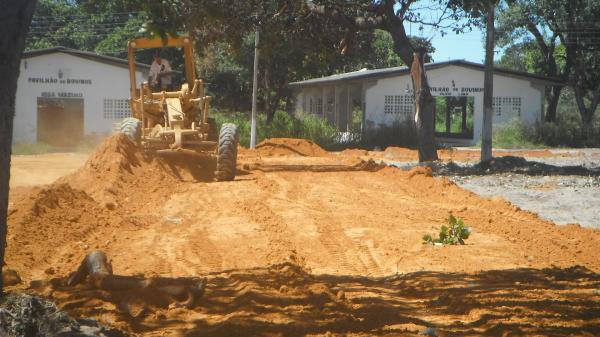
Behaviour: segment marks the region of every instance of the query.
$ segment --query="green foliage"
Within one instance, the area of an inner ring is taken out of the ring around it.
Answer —
[[[520,121],[514,120],[503,126],[494,129],[493,140],[494,147],[505,148],[533,148],[556,147],[570,147],[574,148],[591,147],[600,147],[600,123],[596,122],[586,129],[582,129],[580,117],[574,110],[570,113],[566,113],[558,114],[556,122],[543,122],[531,127],[524,126]]]
[[[517,119],[515,119],[504,125],[498,126],[493,129],[493,146],[499,148],[536,148],[545,147],[542,143],[535,141],[535,129],[527,128]]]
[[[51,145],[44,143],[40,142],[38,143],[19,143],[13,144],[12,149],[12,155],[32,155],[43,154],[53,152],[57,150]]]
[[[471,231],[469,227],[465,224],[462,218],[457,218],[452,215],[450,215],[448,219],[448,226],[442,224],[439,234],[438,238],[434,238],[429,234],[425,234],[422,239],[424,244],[431,244],[440,243],[446,245],[455,245],[459,244],[464,245],[464,240],[468,239],[470,235]]]
[[[302,138],[310,140],[318,144],[323,148],[330,149],[338,142],[336,129],[332,127],[324,120],[316,116],[310,115],[306,115],[295,117],[283,111],[276,111],[272,123],[267,125],[265,115],[259,115],[257,123],[257,143],[267,138]],[[237,112],[233,113],[220,111],[222,112],[213,112],[212,116],[215,120],[219,128],[224,123],[233,123],[237,125],[241,145],[248,147],[250,142],[250,133],[251,127],[250,114]]]
[[[600,2],[580,0],[569,1],[559,0],[540,0],[522,1],[512,0],[506,2],[499,14],[498,23],[498,44],[502,47],[507,47],[508,55],[502,59],[509,65],[519,63],[529,71],[534,71],[544,75],[564,79],[574,90],[583,130],[589,128],[597,107],[600,89],[600,48],[597,42],[598,27],[595,23],[600,13]],[[586,34],[573,33],[575,29]]]
[[[36,7],[26,42],[26,50],[30,50],[60,46],[89,51],[121,57],[125,57],[127,52],[125,47],[127,41],[140,35],[140,29],[146,20],[145,12],[131,11],[119,1],[109,1],[110,5],[106,4],[101,8],[89,5],[84,1],[54,0],[39,0]]]

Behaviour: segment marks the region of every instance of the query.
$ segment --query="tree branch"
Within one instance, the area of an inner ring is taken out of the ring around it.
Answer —
[[[528,18],[527,17],[526,26],[528,30],[535,38],[546,59],[548,59],[549,52],[550,50],[543,36],[536,25]]]
[[[354,30],[364,30],[381,29],[385,27],[385,19],[381,14],[373,17],[359,16],[351,18],[346,16],[343,12],[335,8],[323,5],[316,5],[312,0],[307,0],[307,6],[311,12],[320,15],[329,16],[337,22],[347,28]]]

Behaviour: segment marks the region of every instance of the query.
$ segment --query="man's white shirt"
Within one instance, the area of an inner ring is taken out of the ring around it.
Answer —
[[[155,61],[151,64],[149,75],[152,84],[156,84],[158,81],[158,74],[172,71],[171,67],[168,61],[162,58],[160,65]],[[161,78],[161,82],[163,86],[171,85],[172,75],[166,75]]]

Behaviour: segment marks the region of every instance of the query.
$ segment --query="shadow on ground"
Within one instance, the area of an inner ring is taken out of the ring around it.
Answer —
[[[459,165],[453,162],[445,163],[434,163],[428,164],[432,169],[434,174],[447,176],[450,175],[458,176],[483,175],[498,173],[511,173],[529,175],[565,175],[588,176],[600,176],[600,168],[589,168],[582,166],[556,166],[538,162],[525,160],[525,158],[512,156],[495,157],[489,163],[479,163],[471,165]]]
[[[483,272],[478,274],[431,272],[419,272],[379,279],[345,276],[313,275],[294,264],[283,264],[265,268],[229,271],[209,275],[205,294],[192,309],[176,308],[168,300],[155,298],[153,294],[142,291],[119,294],[93,289],[88,286],[66,287],[57,280],[30,290],[51,298],[72,315],[112,320],[120,328],[133,334],[199,336],[241,336],[260,335],[293,336],[297,335],[416,336],[425,332],[442,336],[520,336],[529,335],[552,336],[600,336],[600,275],[581,267],[562,269],[521,269]]]

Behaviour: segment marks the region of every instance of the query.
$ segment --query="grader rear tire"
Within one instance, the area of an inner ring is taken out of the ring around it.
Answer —
[[[217,169],[215,173],[217,181],[230,181],[234,179],[236,174],[237,155],[238,135],[236,125],[229,123],[224,123],[220,130],[217,154]]]
[[[131,118],[125,118],[121,123],[119,128],[119,132],[125,134],[133,143],[139,144],[141,140],[141,121],[135,118],[129,117]]]

